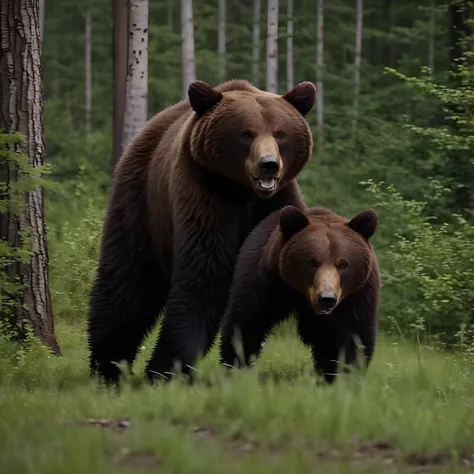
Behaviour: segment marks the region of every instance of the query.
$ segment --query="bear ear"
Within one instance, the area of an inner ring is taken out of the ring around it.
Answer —
[[[296,108],[304,118],[312,108],[315,102],[316,96],[316,88],[313,83],[307,81],[299,84],[281,97],[288,102]]]
[[[348,227],[361,235],[366,239],[369,240],[375,232],[377,227],[378,219],[377,213],[371,209],[363,211],[351,219],[348,223]]]
[[[189,99],[192,109],[200,116],[207,112],[223,98],[222,93],[217,91],[204,81],[195,81],[189,85],[188,94]]]
[[[279,223],[281,231],[286,241],[287,240],[307,226],[309,222],[305,214],[299,209],[293,206],[289,205],[281,209],[280,214],[280,219]]]

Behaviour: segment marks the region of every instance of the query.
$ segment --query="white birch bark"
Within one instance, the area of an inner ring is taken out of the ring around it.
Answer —
[[[324,97],[323,68],[324,60],[323,56],[324,50],[324,38],[323,34],[324,30],[324,0],[317,0],[317,20],[316,24],[317,44],[316,73],[316,107],[318,136],[318,148],[323,147],[324,137]]]
[[[129,28],[127,90],[126,105],[124,121],[124,126],[123,149],[140,130],[147,121],[148,74],[148,0],[130,0],[129,7]]]
[[[218,37],[218,44],[219,66],[219,77],[220,81],[224,81],[226,76],[226,16],[227,0],[219,0],[219,14]]]
[[[254,0],[253,19],[252,44],[252,80],[253,84],[257,87],[259,86],[260,76],[260,26],[261,4],[261,0]]]
[[[85,15],[85,85],[85,124],[86,134],[91,134],[91,124],[92,102],[92,62],[91,55],[92,37],[91,14],[88,10]]]
[[[266,89],[268,92],[277,93],[278,87],[278,46],[277,42],[278,38],[278,17],[279,9],[278,0],[268,0],[267,21],[267,50],[266,85]]]
[[[286,61],[287,71],[287,90],[291,90],[294,86],[294,68],[293,45],[293,0],[287,0],[287,37],[286,41],[287,53]]]
[[[188,89],[190,84],[196,80],[195,51],[194,33],[193,10],[192,0],[181,0],[181,34],[182,56],[182,100],[187,100],[188,96]]]
[[[355,40],[354,81],[354,91],[353,114],[352,133],[355,134],[357,129],[358,119],[359,100],[360,88],[360,72],[362,48],[363,28],[363,0],[356,0],[356,36]]]
[[[435,0],[430,0],[430,25],[429,42],[428,65],[430,69],[432,75],[434,73],[434,69],[435,47]]]

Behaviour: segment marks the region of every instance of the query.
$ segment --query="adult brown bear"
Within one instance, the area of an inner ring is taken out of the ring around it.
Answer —
[[[287,206],[263,219],[250,234],[242,246],[237,260],[227,308],[222,323],[221,361],[228,366],[248,367],[253,357],[259,357],[262,343],[275,325],[295,314],[298,333],[303,343],[311,348],[315,370],[330,384],[338,372],[338,360],[341,350],[345,355],[346,372],[357,363],[356,338],[363,344],[365,357],[362,366],[368,367],[372,359],[376,342],[380,285],[379,266],[370,240],[377,227],[377,214],[369,208],[348,220],[324,208],[298,209],[292,206]],[[239,355],[239,343],[242,349]]]
[[[199,80],[191,84],[188,91],[189,102],[182,101],[155,115],[127,147],[114,172],[112,190],[104,225],[98,269],[91,293],[88,326],[91,374],[99,373],[107,382],[117,381],[119,376],[118,362],[125,360],[132,365],[141,341],[154,325],[160,312],[165,309],[165,316],[155,349],[146,369],[148,378],[168,376],[176,361],[187,374],[199,355],[203,356],[213,344],[225,309],[235,261],[241,244],[255,225],[273,211],[289,204],[303,208],[301,194],[295,179],[312,154],[312,136],[305,117],[315,102],[315,86],[307,81],[281,96],[261,91],[244,80],[232,80],[213,87]]]

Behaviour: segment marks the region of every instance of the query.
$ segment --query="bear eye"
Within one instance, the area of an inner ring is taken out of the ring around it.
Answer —
[[[313,258],[308,261],[308,266],[310,270],[315,270],[318,266],[316,259]]]
[[[338,270],[344,271],[343,270],[347,269],[348,265],[348,263],[345,259],[341,259],[338,263],[337,266]]]
[[[274,136],[277,141],[284,141],[286,139],[286,135],[285,133],[281,131],[278,131],[274,133]]]
[[[248,131],[241,133],[241,140],[245,143],[251,143],[254,138],[254,136],[252,132]]]

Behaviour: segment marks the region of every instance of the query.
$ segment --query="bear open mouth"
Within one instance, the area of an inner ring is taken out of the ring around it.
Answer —
[[[252,177],[256,182],[256,186],[257,190],[262,192],[267,193],[273,192],[276,188],[278,180],[278,178],[272,177],[258,177],[258,178],[252,175]]]
[[[333,312],[334,308],[327,310],[325,310],[317,308],[315,310],[316,315],[324,318],[325,317],[329,316]]]
[[[266,190],[272,190],[275,188],[276,184],[276,179],[274,178],[260,178],[257,180],[260,187]]]

